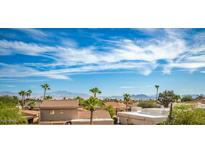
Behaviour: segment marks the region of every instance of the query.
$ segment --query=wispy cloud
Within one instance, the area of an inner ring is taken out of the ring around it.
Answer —
[[[22,32],[33,38],[38,39],[46,38],[47,36],[48,35],[44,32],[38,29],[24,28],[20,28],[22,29],[15,29]]]
[[[119,88],[124,89],[133,89],[137,87],[132,86],[122,86]]]
[[[4,64],[0,63],[0,77],[16,78],[17,77],[46,77],[56,79],[69,79],[69,77],[64,75],[61,72],[57,73],[59,72],[44,71],[40,71],[36,69],[30,68],[32,67],[28,67],[21,65],[16,65]]]
[[[17,87],[15,85],[7,84],[2,84],[0,83],[1,86],[3,87],[12,88]]]
[[[98,46],[79,47],[76,43],[68,39],[63,42],[62,45],[45,45],[34,43],[28,43],[20,41],[16,41],[0,40],[0,55],[10,55],[18,53],[19,54],[37,56],[46,56],[52,58],[53,62],[45,64],[46,63],[35,63],[32,65],[28,63],[24,63],[16,65],[9,64],[1,64],[0,71],[0,77],[17,77],[40,76],[58,79],[69,79],[69,74],[103,71],[112,70],[133,70],[147,76],[159,67],[163,68],[163,73],[169,74],[174,69],[184,69],[188,71],[194,71],[200,69],[205,68],[205,47],[202,43],[197,44],[197,41],[194,45],[190,45],[185,38],[187,34],[185,30],[167,29],[158,29],[148,30],[142,29],[143,32],[152,35],[158,33],[163,33],[162,37],[152,38],[148,40],[134,40],[128,39],[108,40],[108,45],[100,47]],[[37,29],[23,29],[24,32],[32,34],[36,36],[43,37],[47,35]],[[39,69],[39,67],[46,67],[46,70]],[[203,34],[200,34],[200,39],[203,39]],[[161,60],[165,61],[165,63],[161,64]],[[197,35],[193,38],[196,39]]]
[[[27,43],[19,41],[14,41],[0,40],[0,53],[4,52],[4,56],[6,54],[8,55],[17,53],[27,55],[40,55],[47,52],[50,52],[57,49],[54,47],[47,46],[43,46],[33,43]]]

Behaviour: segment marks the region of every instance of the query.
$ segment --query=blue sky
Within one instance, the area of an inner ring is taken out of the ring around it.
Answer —
[[[34,92],[42,92],[40,85],[43,83],[49,83],[53,91],[60,90],[65,90],[73,92],[88,93],[88,89],[95,86],[99,87],[103,91],[102,95],[121,95],[125,92],[136,94],[142,93],[150,95],[155,93],[154,85],[159,83],[161,92],[166,89],[173,90],[179,94],[205,94],[205,29],[117,29],[113,28],[111,29],[0,29],[0,91],[10,91],[15,92],[30,89]]]

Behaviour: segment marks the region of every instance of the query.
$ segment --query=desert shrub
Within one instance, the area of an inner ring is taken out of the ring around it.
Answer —
[[[2,102],[2,103],[11,105],[14,104],[12,105],[17,105],[18,103],[18,98],[15,96],[0,96],[0,102]]]
[[[200,94],[202,95],[198,95],[195,99],[196,100],[200,100],[205,98],[204,95]]]
[[[153,108],[158,107],[157,103],[154,101],[141,101],[143,102],[139,102],[137,106],[139,107],[146,108]]]
[[[169,91],[165,90],[165,91],[159,94],[158,100],[162,106],[163,104],[164,107],[168,107],[170,103],[172,103],[176,101],[180,98],[180,96],[175,94],[174,91]]]
[[[110,105],[106,107],[106,109],[109,113],[112,119],[115,115],[115,113],[116,113],[114,108]]]
[[[85,101],[82,97],[78,96],[74,99],[79,101],[79,105],[82,106],[83,106],[84,101]]]
[[[205,123],[205,111],[204,109],[196,108],[192,105],[187,105],[188,104],[184,105],[178,105],[173,108],[173,113],[172,111],[173,118],[171,119],[169,119],[161,123],[161,124],[172,125],[204,125]]]
[[[27,104],[29,109],[33,109],[34,105],[35,107],[36,102],[33,100],[29,100],[29,102]]]
[[[26,118],[23,117],[20,112],[18,108],[16,108],[16,105],[14,103],[10,102],[4,103],[6,102],[0,102],[0,124],[26,124],[27,122]]]
[[[52,98],[52,96],[45,96],[45,100],[51,100]]]
[[[193,101],[193,100],[192,96],[185,96],[183,97],[182,97],[181,101],[184,102]]]

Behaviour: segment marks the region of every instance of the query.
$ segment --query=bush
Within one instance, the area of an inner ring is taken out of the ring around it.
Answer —
[[[83,106],[84,101],[85,101],[82,97],[78,96],[74,99],[79,101],[79,105],[82,106]]]
[[[181,101],[183,102],[192,101],[193,101],[193,100],[192,96],[186,96],[182,97]]]
[[[168,107],[170,103],[172,103],[176,101],[180,98],[180,96],[175,94],[174,91],[169,91],[165,90],[165,91],[159,94],[158,100],[162,106],[163,104],[164,107]]]
[[[8,104],[13,105],[11,104],[16,105],[18,104],[18,98],[15,96],[0,96],[0,102],[5,103],[3,104]]]
[[[29,109],[33,109],[36,103],[34,100],[29,100],[29,103],[28,101],[27,105]]]
[[[23,117],[20,112],[18,108],[16,108],[15,104],[11,102],[0,102],[0,124],[26,124],[27,122],[26,118]]]
[[[52,96],[45,96],[45,100],[51,100],[52,98]]]
[[[114,108],[110,105],[108,106],[107,106],[106,110],[108,111],[112,119],[115,115],[115,113],[116,113]]]
[[[193,105],[178,105],[173,108],[173,113],[172,111],[173,118],[170,120],[165,121],[160,124],[173,125],[204,125],[205,123],[205,111],[204,109],[196,108],[195,109]]]
[[[158,107],[157,103],[154,101],[143,101],[138,103],[138,107],[147,108],[153,108]]]

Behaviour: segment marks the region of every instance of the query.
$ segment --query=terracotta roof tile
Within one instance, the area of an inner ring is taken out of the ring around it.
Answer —
[[[39,111],[29,110],[21,110],[22,114],[26,116],[38,116],[39,115]]]
[[[42,110],[42,108],[46,109],[46,108],[50,109],[51,108],[57,108],[61,109],[68,108],[78,108],[79,106],[79,102],[76,100],[45,100],[47,101],[43,101],[41,105],[40,103],[40,107]]]
[[[93,119],[110,119],[111,118],[109,112],[105,110],[96,110],[95,112],[94,110]],[[78,118],[81,119],[90,119],[90,111],[82,109],[78,109]]]
[[[106,105],[107,106],[111,105],[114,109],[125,109],[126,107],[127,106],[123,103],[117,102],[107,102],[105,103]]]

